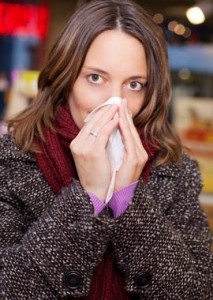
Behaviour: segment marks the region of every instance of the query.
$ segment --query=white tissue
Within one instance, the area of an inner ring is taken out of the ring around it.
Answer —
[[[124,152],[124,144],[123,144],[120,132],[118,128],[116,128],[112,133],[109,139],[109,141],[107,145],[107,151],[111,168],[112,174],[112,175],[105,202],[106,203],[108,203],[111,198],[113,194],[115,182],[116,172],[119,170],[123,160]],[[100,108],[107,105],[111,105],[115,104],[120,105],[122,100],[120,97],[111,97],[105,102],[101,105],[96,108],[86,117],[85,122],[88,122]],[[118,117],[116,113],[115,118]]]

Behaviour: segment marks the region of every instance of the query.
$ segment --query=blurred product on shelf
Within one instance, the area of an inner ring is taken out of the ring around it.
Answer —
[[[7,77],[7,74],[3,72],[0,72],[0,121],[3,117],[5,112],[5,105],[6,107],[5,99],[5,95],[9,89],[9,81]]]
[[[204,183],[203,192],[213,193],[213,116],[213,102],[211,98],[199,98],[185,97],[175,98],[173,115],[174,117],[174,124],[183,143],[190,151],[190,155],[197,159],[199,163]]]
[[[37,83],[39,72],[39,71],[24,70],[22,71],[13,71],[12,74],[12,85],[7,107],[5,118],[7,119],[23,110],[29,105],[30,101],[34,98],[37,93]]]
[[[7,132],[7,127],[3,121],[0,121],[0,135],[6,134]]]

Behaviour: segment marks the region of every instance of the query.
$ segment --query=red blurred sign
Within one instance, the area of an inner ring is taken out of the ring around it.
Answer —
[[[25,37],[45,38],[47,34],[49,19],[49,11],[47,6],[40,5],[22,4],[13,4],[2,2],[0,2],[0,35],[24,36]]]

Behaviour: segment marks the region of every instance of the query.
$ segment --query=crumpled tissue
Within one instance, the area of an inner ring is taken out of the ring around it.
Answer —
[[[112,174],[112,175],[105,202],[106,203],[108,203],[111,198],[113,194],[115,183],[116,172],[119,170],[121,165],[123,161],[124,153],[124,146],[120,132],[119,128],[115,128],[110,137],[107,146],[107,151],[111,168]],[[122,99],[119,97],[111,97],[105,102],[96,108],[91,112],[88,115],[85,120],[85,122],[88,122],[100,108],[107,105],[111,105],[115,104],[119,106],[121,103]],[[117,112],[114,117],[114,118],[118,117],[118,116]]]

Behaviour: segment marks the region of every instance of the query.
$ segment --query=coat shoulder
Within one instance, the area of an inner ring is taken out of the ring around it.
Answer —
[[[187,154],[186,152],[183,152],[182,159],[178,162],[173,162],[166,164],[158,166],[154,166],[153,168],[153,172],[161,176],[166,175],[173,177],[178,177],[183,176],[188,174],[193,173],[197,176],[200,176],[200,170],[198,162]]]
[[[35,161],[35,158],[33,154],[28,152],[25,152],[18,147],[15,143],[14,139],[9,135],[7,134],[8,135],[4,135],[0,136],[0,160],[3,161],[13,160],[18,161]]]

